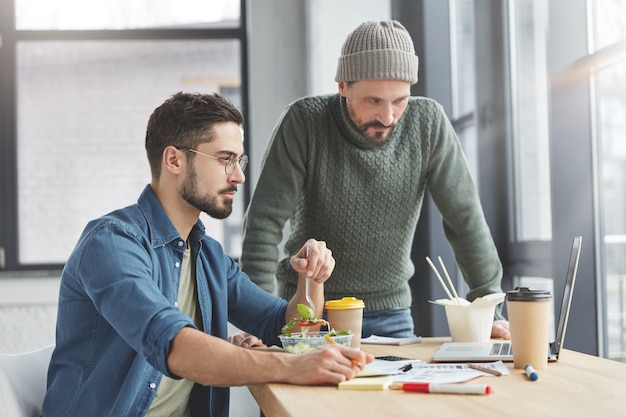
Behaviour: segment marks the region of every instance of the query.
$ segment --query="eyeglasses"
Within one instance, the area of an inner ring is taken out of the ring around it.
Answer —
[[[225,164],[225,171],[226,175],[232,174],[235,164],[238,164],[241,170],[245,170],[249,160],[247,155],[242,155],[241,157],[237,157],[236,154],[231,154],[227,157],[216,157],[196,150],[188,147],[175,147],[180,150],[184,150],[188,151],[217,160]]]

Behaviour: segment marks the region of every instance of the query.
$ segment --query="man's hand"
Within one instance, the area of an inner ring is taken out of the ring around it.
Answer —
[[[511,338],[509,322],[505,320],[497,320],[493,322],[491,336],[492,338],[496,338],[509,340]]]
[[[373,355],[364,352],[360,350],[338,345],[324,345],[303,354],[294,355],[290,355],[288,359],[293,359],[290,364],[287,370],[287,382],[302,385],[337,384],[346,380],[354,378],[366,365],[374,360]]]
[[[241,331],[237,333],[228,337],[229,342],[233,344],[245,348],[263,347],[267,346],[261,340],[254,336]]]
[[[326,243],[322,241],[317,241],[313,239],[309,239],[297,254],[291,257],[290,263],[293,269],[299,273],[306,273],[306,275],[320,285],[330,277],[335,265],[335,259],[333,258],[331,250],[326,247]],[[307,259],[307,245],[309,245],[309,253]]]

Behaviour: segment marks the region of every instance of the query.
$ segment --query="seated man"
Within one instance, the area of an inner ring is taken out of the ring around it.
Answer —
[[[201,211],[219,220],[229,216],[238,185],[244,183],[247,158],[243,153],[240,112],[222,96],[178,93],[155,110],[149,120],[145,142],[152,178],[135,204],[115,211],[89,223],[68,260],[62,275],[59,299],[56,347],[49,366],[48,388],[43,407],[43,416],[228,416],[229,386],[274,382],[301,384],[336,384],[352,377],[374,357],[354,349],[331,345],[300,355],[258,351],[241,347],[259,345],[258,337],[277,345],[281,327],[289,320],[298,316],[297,303],[305,303],[304,283],[311,278],[311,295],[320,315],[324,301],[323,288],[336,263],[324,242],[309,240],[310,256],[302,249],[290,260],[302,284],[289,302],[269,294],[254,284],[224,252],[220,244],[208,236],[199,217]],[[227,325],[229,321],[253,337],[239,338],[239,346],[227,341]]]

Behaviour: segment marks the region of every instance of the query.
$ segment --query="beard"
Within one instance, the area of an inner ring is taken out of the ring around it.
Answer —
[[[187,180],[183,183],[181,191],[181,197],[188,203],[197,209],[216,219],[223,219],[229,216],[232,212],[232,200],[227,200],[223,205],[219,205],[217,196],[211,197],[207,195],[203,196],[198,193],[197,177],[195,172],[190,166],[188,170]],[[237,187],[235,185],[221,191],[236,191]]]
[[[347,102],[347,106],[348,112],[353,122],[358,130],[365,136],[370,139],[372,143],[377,144],[382,144],[386,143],[389,137],[393,131],[397,124],[395,122],[388,126],[385,125],[376,120],[374,121],[362,123],[358,118],[351,106],[349,102]],[[368,129],[372,127],[381,129],[384,128],[389,129],[386,131],[376,131],[375,133],[371,134],[368,133]]]
[[[395,123],[388,126],[386,126],[381,123],[377,121],[372,121],[361,125],[357,125],[357,129],[367,137],[371,139],[373,143],[381,144],[387,142],[388,139],[396,125]],[[390,130],[384,131],[377,131],[372,134],[368,134],[368,130],[370,127],[379,128],[386,128]]]

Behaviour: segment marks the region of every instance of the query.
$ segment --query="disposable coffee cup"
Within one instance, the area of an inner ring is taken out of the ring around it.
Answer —
[[[550,291],[544,290],[532,290],[526,287],[518,287],[506,293],[506,303],[510,327],[513,358],[515,368],[522,369],[529,364],[536,369],[547,368],[548,354],[550,311],[552,297]]]
[[[364,304],[363,300],[358,299],[354,297],[345,297],[339,300],[329,300],[325,302],[325,307],[329,324],[329,329],[333,329],[337,331],[347,331],[353,334],[351,343],[351,347],[360,349],[361,341],[362,322],[363,316]]]

